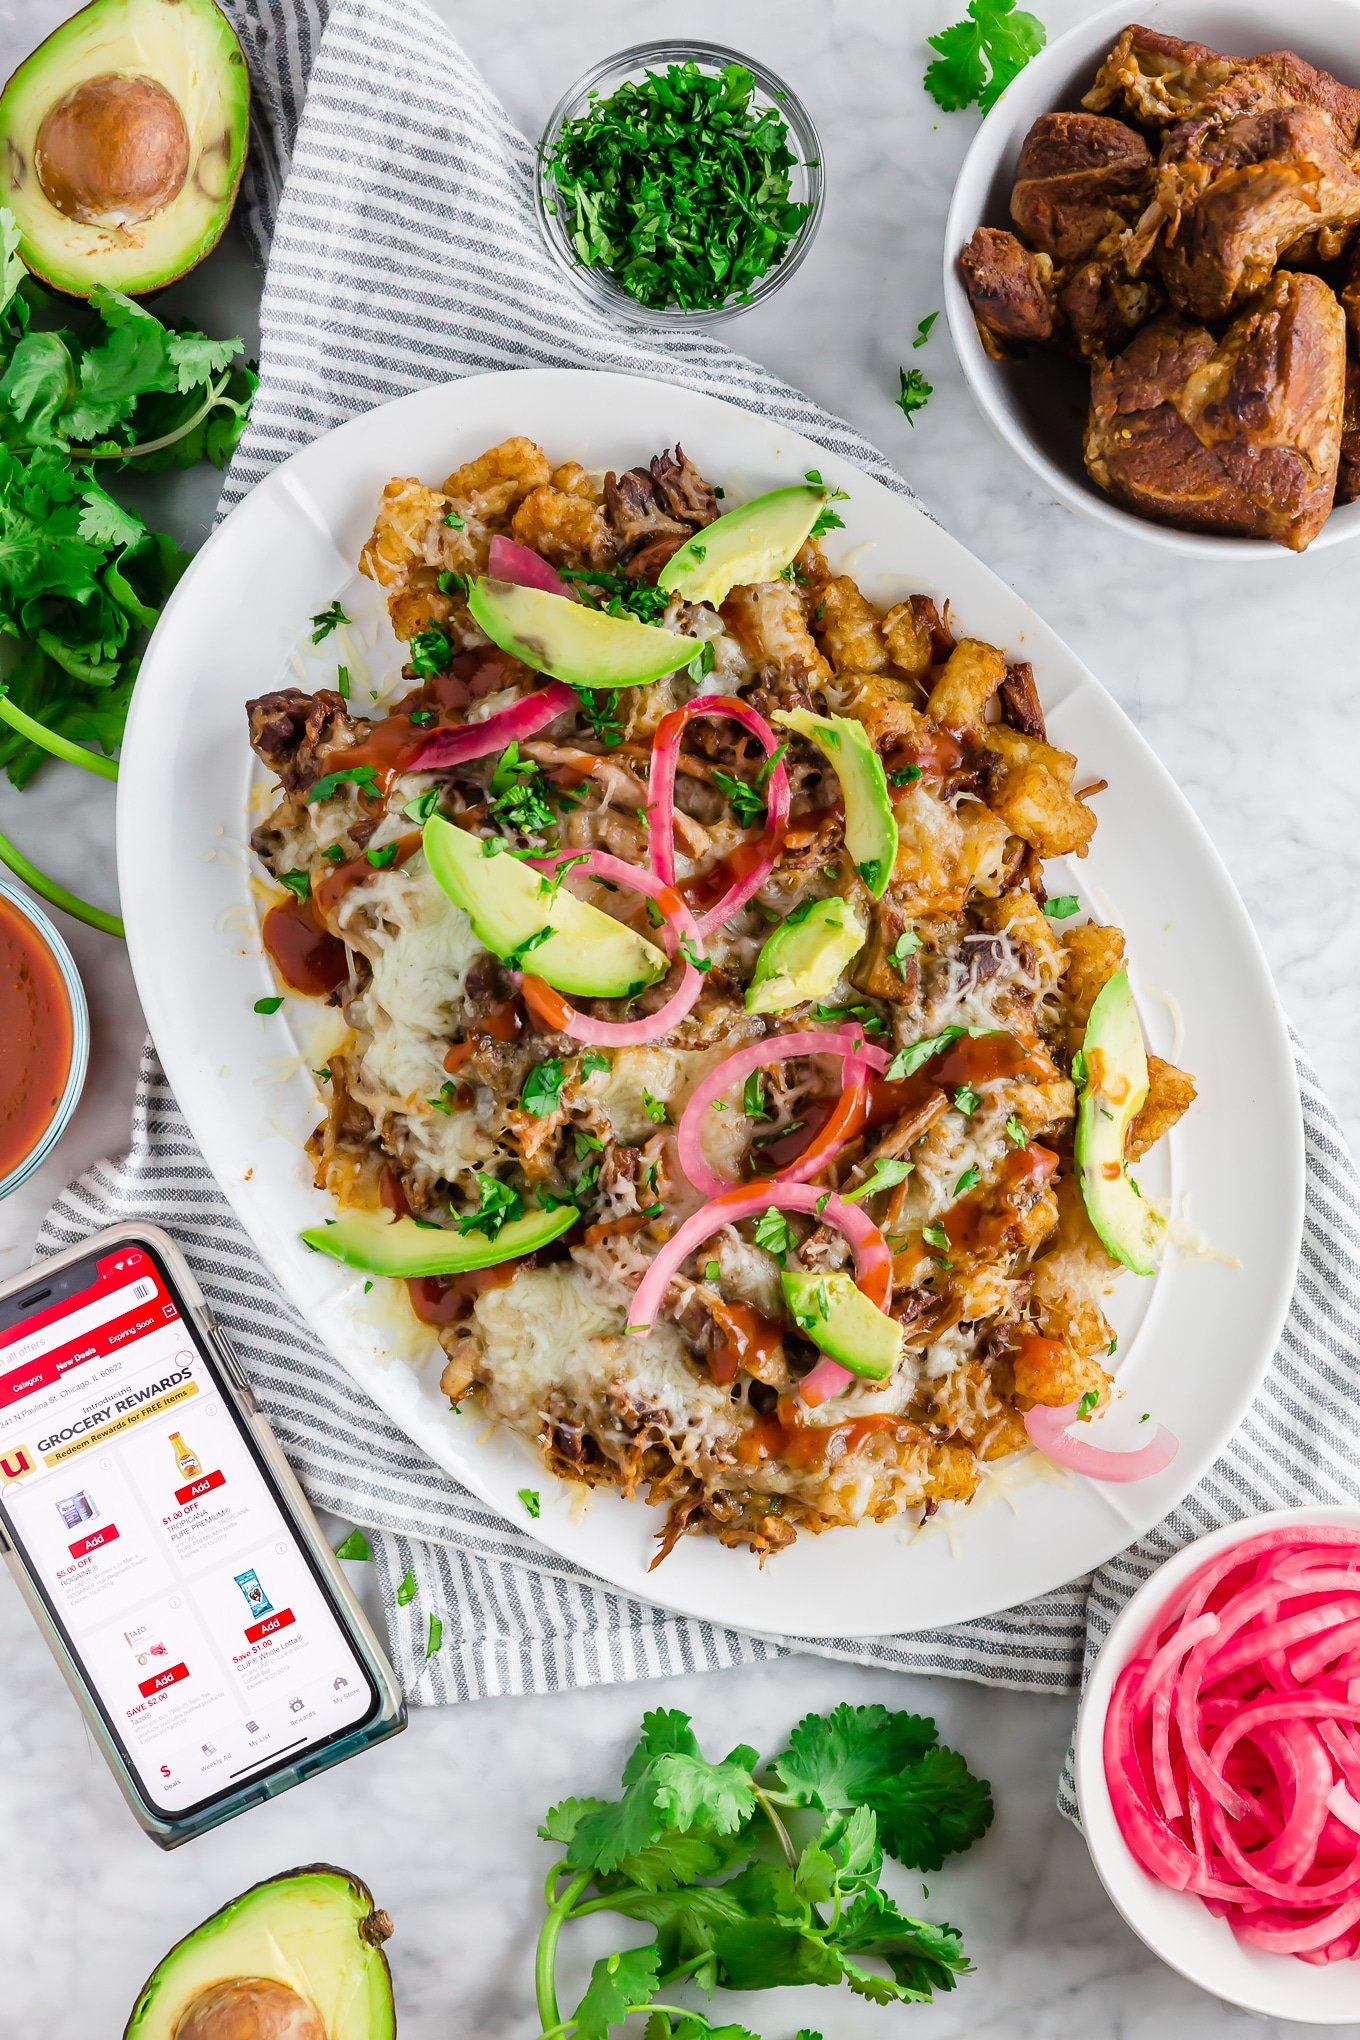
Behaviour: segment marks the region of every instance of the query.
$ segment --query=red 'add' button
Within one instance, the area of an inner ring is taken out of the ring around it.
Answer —
[[[110,1524],[88,1534],[69,1545],[68,1549],[72,1558],[80,1558],[118,1539],[119,1533],[117,1526]]]
[[[225,1484],[225,1475],[219,1470],[215,1470],[174,1491],[174,1498],[177,1504],[182,1506],[198,1499]]]
[[[146,1680],[139,1682],[138,1690],[145,1697],[149,1697],[181,1681],[189,1676],[187,1665],[180,1662]]]
[[[295,1618],[293,1611],[288,1607],[270,1614],[246,1628],[244,1633],[246,1641],[253,1644],[266,1639],[274,1633],[294,1624]]]

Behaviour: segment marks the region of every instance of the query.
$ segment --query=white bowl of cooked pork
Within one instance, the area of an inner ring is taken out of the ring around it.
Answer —
[[[1069,506],[1188,554],[1260,559],[1360,536],[1360,14],[1351,0],[1315,0],[1293,21],[1278,7],[1153,2],[1134,20],[1123,3],[1098,13],[1043,51],[1010,86],[980,130],[959,176],[946,233],[945,293],[953,340],[975,398],[996,432]]]

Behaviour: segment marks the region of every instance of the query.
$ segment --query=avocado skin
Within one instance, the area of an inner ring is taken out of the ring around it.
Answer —
[[[1126,1131],[1147,1097],[1148,1087],[1146,1052],[1127,974],[1120,970],[1104,985],[1092,1005],[1081,1047],[1088,1073],[1081,1086],[1075,1140],[1075,1155],[1082,1198],[1090,1221],[1108,1254],[1138,1275],[1152,1275],[1158,1270],[1166,1223],[1135,1189],[1124,1160]],[[1105,1167],[1117,1164],[1117,1175],[1106,1176]]]
[[[229,1936],[242,1927],[243,1960],[231,1963],[231,1940],[224,1951],[228,1960],[208,1964],[219,1976],[264,1974],[299,1987],[296,1977],[279,1977],[277,1962],[260,1966],[248,1941],[251,1919],[277,1899],[281,1909],[291,1896],[313,1897],[337,1908],[341,1946],[336,1951],[344,1959],[344,1942],[353,1937],[352,1956],[365,1970],[367,1989],[346,1994],[353,2016],[327,2027],[327,2040],[395,2040],[397,2028],[391,1974],[382,1946],[394,1930],[388,1913],[376,1907],[369,1887],[352,1873],[331,1864],[313,1862],[262,1880],[226,1903],[172,1946],[140,1988],[121,2040],[174,2040],[175,2030],[189,2004],[209,1980],[206,1973],[185,1998],[175,1996],[175,1979],[188,1971],[203,1937]],[[267,1932],[285,1947],[288,1933],[272,1925]],[[328,2008],[318,2005],[325,2024]]]
[[[102,284],[137,298],[168,286],[201,262],[220,239],[234,206],[244,168],[249,135],[249,72],[239,39],[215,0],[89,0],[89,4],[58,26],[16,68],[0,91],[0,202],[14,209],[21,228],[20,254],[31,273],[67,296],[83,297]],[[162,222],[184,220],[183,239],[167,239],[163,257],[137,267],[134,249],[112,249],[109,231],[66,218],[45,198],[38,181],[32,146],[44,111],[78,85],[101,73],[149,75],[181,105],[191,145],[188,175],[181,193],[137,229],[140,241],[160,241]],[[217,67],[215,101],[198,117],[180,102],[185,81],[177,64],[200,78],[206,65]],[[221,192],[199,204],[197,172],[213,157],[208,176],[222,180]],[[98,64],[84,62],[84,48],[104,31]],[[120,30],[126,39],[125,52],[108,33]]]

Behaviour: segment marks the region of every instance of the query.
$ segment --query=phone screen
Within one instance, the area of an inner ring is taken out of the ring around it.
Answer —
[[[0,1322],[0,1521],[43,1596],[148,1802],[160,1815],[184,1815],[358,1726],[378,1710],[381,1699],[326,1583],[278,1497],[248,1425],[220,1384],[218,1371],[158,1259],[142,1247],[122,1245],[83,1266],[74,1292],[15,1323]]]

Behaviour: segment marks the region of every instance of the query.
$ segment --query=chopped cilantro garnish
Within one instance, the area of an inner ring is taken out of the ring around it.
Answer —
[[[312,625],[311,642],[316,645],[337,628],[351,622],[338,600],[332,602],[326,609],[310,618]]]
[[[852,1191],[842,1193],[845,1202],[857,1202],[872,1196],[903,1181],[912,1171],[914,1165],[908,1161],[892,1158],[881,1158],[875,1161],[872,1172],[865,1182]]]
[[[1100,1400],[1100,1390],[1092,1389],[1085,1392],[1078,1401],[1077,1416],[1078,1420],[1086,1418],[1098,1407]]]
[[[666,1104],[644,1088],[642,1095],[642,1103],[647,1116],[654,1124],[667,1124],[669,1115]]]
[[[1113,1335],[1107,1349],[1107,1355],[1112,1358],[1117,1351],[1118,1341],[1117,1335]]]
[[[402,810],[403,816],[422,825],[438,808],[439,792],[438,786],[431,786],[405,804]]]
[[[886,1076],[889,1081],[898,1081],[913,1074],[936,1055],[941,1053],[966,1034],[976,1037],[995,1031],[983,1028],[967,1028],[956,1025],[947,1027],[934,1036],[926,1037],[899,1050],[888,1066]]]
[[[362,1530],[354,1527],[335,1549],[335,1555],[342,1560],[357,1561],[366,1561],[371,1559],[372,1555],[370,1544]]]
[[[1012,1114],[1006,1120],[1004,1130],[1007,1137],[1017,1149],[1024,1149],[1029,1143],[1029,1133],[1017,1114]]]
[[[522,969],[526,959],[531,952],[549,939],[553,930],[546,926],[533,932],[509,952],[504,960],[513,969]]]
[[[864,1003],[837,1005],[818,1003],[814,1008],[814,1017],[819,1020],[838,1021],[853,1019],[858,1021],[866,1035],[887,1036],[887,1024],[874,1007]]]
[[[965,1116],[971,1116],[980,1102],[980,1095],[972,1086],[962,1085],[955,1091],[953,1099],[954,1107]]]
[[[587,1049],[581,1057],[580,1066],[581,1075],[584,1079],[595,1073],[609,1073],[612,1066],[607,1055],[595,1049]]]
[[[453,1107],[453,1100],[457,1087],[453,1080],[446,1080],[441,1087],[440,1094],[425,1101],[434,1109],[446,1115],[451,1115]]]
[[[441,522],[447,527],[457,531],[465,529],[465,519],[455,510],[450,510],[443,514]]]
[[[1080,900],[1076,894],[1054,895],[1046,901],[1043,910],[1048,917],[1057,920],[1069,918],[1080,911]]]
[[[310,897],[311,887],[310,875],[304,869],[294,869],[277,875],[280,883],[300,901],[305,901]]]
[[[452,598],[466,597],[469,585],[468,577],[452,570],[445,569],[439,571],[436,576],[436,585],[440,593]]]
[[[536,1117],[546,1117],[558,1109],[564,1077],[564,1066],[561,1060],[553,1058],[535,1065],[526,1078],[520,1098],[520,1108]]]
[[[526,1487],[518,1490],[518,1498],[531,1518],[538,1519],[541,1514],[541,1500],[539,1492]]]
[[[927,380],[919,369],[908,370],[899,366],[900,390],[895,402],[909,423],[914,425],[914,413],[923,408],[933,393],[933,385]]]
[[[322,857],[326,860],[333,863],[339,863],[345,860],[345,852],[341,843],[333,843],[322,850]]]
[[[701,955],[697,950],[689,936],[681,936],[679,943],[680,950],[692,967],[704,974],[712,968],[712,959]]]
[[[710,1259],[705,1264],[703,1272],[705,1282],[714,1283],[720,1279],[720,1263],[715,1259]]]
[[[954,1187],[954,1196],[958,1197],[974,1187],[980,1180],[980,1167],[976,1164],[970,1164],[961,1174]]]
[[[747,1117],[758,1120],[768,1120],[770,1115],[765,1106],[764,1089],[764,1073],[758,1069],[749,1073],[744,1083],[742,1098],[742,1111]]]
[[[713,670],[715,662],[715,655],[712,643],[705,640],[699,653],[689,662],[686,671],[690,678],[697,684]]]
[[[336,690],[343,699],[349,699],[351,694],[350,674],[347,666],[340,664],[337,668]]]
[[[411,638],[409,646],[410,657],[409,662],[415,673],[423,679],[435,678],[449,668],[453,654],[452,647],[446,633],[436,625],[430,624],[425,630],[418,632]]]
[[[427,709],[418,709],[411,712],[410,719],[413,727],[425,728],[434,718],[434,711]]]
[[[937,310],[925,316],[919,323],[916,335],[912,343],[913,349],[918,349],[926,344],[933,326],[940,314]]]
[[[275,995],[261,998],[254,1002],[253,1010],[256,1014],[265,1015],[272,1015],[280,1009],[283,1003],[283,998],[279,995]]]
[[[894,970],[905,979],[909,959],[921,948],[921,938],[913,931],[907,930],[898,936],[890,953],[889,960]]]
[[[415,1599],[417,1591],[417,1582],[413,1570],[408,1568],[397,1588],[395,1598],[398,1606],[408,1606]]]
[[[947,1252],[950,1245],[948,1236],[942,1224],[936,1222],[922,1227],[922,1237],[926,1244],[942,1253]]]
[[[913,783],[923,777],[923,768],[916,764],[906,764],[908,765],[890,770],[886,775],[891,785],[899,788]]]
[[[773,1255],[782,1262],[784,1255],[793,1250],[797,1243],[795,1236],[784,1215],[776,1206],[770,1205],[757,1221],[754,1233],[755,1244]]]
[[[944,110],[961,110],[975,101],[983,113],[989,112],[1005,88],[1047,41],[1045,27],[1035,16],[1017,9],[1014,0],[968,0],[966,17],[925,40],[937,56],[924,73],[924,87]]]
[[[544,164],[545,187],[580,264],[607,268],[624,291],[652,309],[712,310],[730,300],[747,301],[753,286],[782,259],[804,224],[809,208],[790,199],[790,169],[795,165],[787,125],[774,109],[756,105],[754,78],[741,63],[707,71],[691,59],[626,81],[607,98],[595,98],[583,115],[565,123]]]
[[[578,703],[578,712],[596,738],[608,748],[614,748],[623,742],[624,731],[618,716],[619,690],[575,689]]]
[[[476,1179],[479,1195],[479,1204],[476,1212],[459,1216],[458,1233],[465,1235],[474,1231],[481,1231],[494,1241],[505,1223],[522,1215],[523,1205],[521,1196],[513,1187],[490,1175],[478,1173]]]
[[[366,860],[370,866],[381,869],[390,867],[395,861],[398,850],[398,844],[393,842],[384,846],[367,848]]]
[[[713,784],[726,799],[737,821],[749,826],[764,825],[768,808],[762,794],[746,781],[715,768],[712,775]]]
[[[306,798],[309,805],[330,798],[340,785],[351,783],[364,795],[376,798],[380,791],[375,768],[367,763],[339,769],[324,775],[308,790]]]
[[[425,1658],[426,1662],[440,1650],[443,1638],[443,1623],[438,1615],[431,1613],[428,1619],[427,1636]]]

